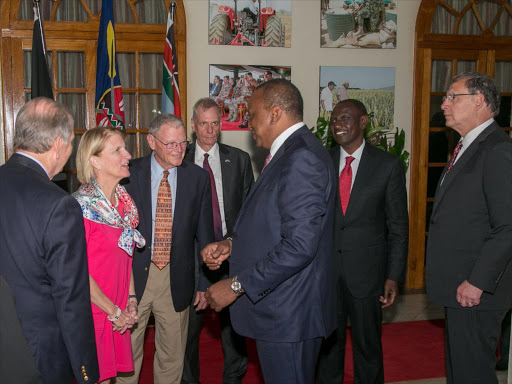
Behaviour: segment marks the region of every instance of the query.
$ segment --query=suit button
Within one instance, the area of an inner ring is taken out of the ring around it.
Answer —
[[[148,267],[146,267],[143,269],[147,272],[148,271]]]
[[[89,379],[87,375],[84,376],[84,381],[88,381]]]

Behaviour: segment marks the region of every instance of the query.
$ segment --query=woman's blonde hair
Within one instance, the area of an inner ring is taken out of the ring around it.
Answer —
[[[94,168],[89,160],[91,156],[96,156],[100,154],[104,148],[108,138],[116,134],[121,136],[124,140],[125,134],[121,130],[111,127],[96,127],[88,130],[84,133],[79,143],[77,153],[77,177],[80,183],[85,184],[90,183],[93,178],[95,178],[95,173]]]

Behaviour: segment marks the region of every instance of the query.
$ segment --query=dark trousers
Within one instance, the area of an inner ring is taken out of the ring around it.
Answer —
[[[229,312],[229,308],[226,308],[219,313],[219,318],[221,330],[222,345],[224,357],[223,384],[241,384],[247,368],[247,354],[245,338],[239,335],[232,329]],[[197,312],[191,307],[189,318],[189,326],[182,379],[182,383],[198,384],[200,375],[199,358],[199,340],[201,325],[204,315],[204,311]]]
[[[315,338],[298,342],[290,343],[267,342],[256,340],[256,345],[260,364],[264,378],[265,384],[310,384],[314,383],[315,367],[323,338]]]
[[[507,310],[493,311],[481,311],[474,309],[463,309],[445,308],[445,326],[446,364],[447,384],[498,384],[495,368],[496,360],[495,353],[500,334],[502,320],[506,314]]]
[[[502,369],[508,369],[509,354],[510,344],[511,322],[511,310],[509,310],[505,316],[502,322],[501,329],[501,341],[499,349],[500,353],[500,360],[498,363]]]
[[[382,308],[378,297],[372,297],[360,299],[353,297],[344,283],[340,279],[337,288],[338,329],[328,338],[323,343],[316,371],[316,384],[339,384],[343,382],[347,320],[350,318],[352,334],[352,341],[354,361],[354,384],[384,384],[383,358],[381,338]]]

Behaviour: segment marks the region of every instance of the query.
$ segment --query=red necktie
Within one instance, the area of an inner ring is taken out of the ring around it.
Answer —
[[[448,173],[451,169],[452,168],[459,153],[462,148],[462,140],[458,142],[458,143],[454,150],[452,157],[447,170],[446,173]]]
[[[261,172],[263,172],[263,171],[270,161],[272,157],[273,156],[269,153],[266,158]]]
[[[352,181],[352,173],[351,164],[354,159],[354,157],[349,156],[345,158],[346,163],[344,168],[340,174],[339,181],[339,186],[341,206],[343,214],[345,214],[349,201],[350,197]]]
[[[204,153],[203,168],[209,173],[211,185],[212,204],[213,210],[213,217],[214,231],[215,241],[219,241],[223,239],[222,222],[219,203],[218,198],[214,176],[211,168],[208,161],[209,153]]]
[[[172,200],[171,189],[168,181],[169,171],[165,170],[159,186],[157,198],[153,251],[153,255],[152,262],[160,269],[164,268],[170,261],[170,255],[172,235]]]

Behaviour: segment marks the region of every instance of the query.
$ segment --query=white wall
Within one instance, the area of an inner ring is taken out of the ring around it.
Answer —
[[[209,64],[287,65],[292,67],[292,81],[301,91],[305,104],[304,121],[309,126],[315,125],[318,113],[319,66],[380,66],[395,67],[395,126],[406,131],[406,149],[410,151],[412,115],[414,47],[414,34],[416,18],[419,6],[421,0],[398,0],[398,32],[396,49],[366,49],[320,48],[320,0],[292,0],[292,11],[293,15],[291,48],[212,46],[208,45],[208,0],[184,0],[187,19],[187,67],[188,107],[187,116],[192,116],[192,107],[197,99],[208,96]],[[222,132],[221,141],[248,151],[256,162],[255,171],[259,170],[261,164],[263,152],[254,148],[250,132],[228,132]]]

